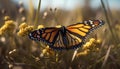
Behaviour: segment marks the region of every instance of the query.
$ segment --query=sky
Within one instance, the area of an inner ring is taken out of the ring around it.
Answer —
[[[41,0],[41,10],[44,10],[46,8],[51,8],[49,7],[54,8],[59,8],[67,10],[72,10],[79,6],[82,7],[84,5],[84,1],[86,0]],[[32,1],[35,9],[36,8],[37,8],[39,1],[40,0],[11,0],[14,1],[16,3],[23,2],[23,3],[27,9],[29,6],[30,1]],[[120,0],[109,0],[108,1],[110,8],[119,9],[120,9],[119,3],[120,5]],[[90,4],[92,8],[98,8],[101,4],[100,0],[90,0]],[[103,0],[103,1],[107,1],[108,0]]]

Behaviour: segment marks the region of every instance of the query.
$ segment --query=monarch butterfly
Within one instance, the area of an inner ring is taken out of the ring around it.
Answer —
[[[51,48],[59,50],[57,49],[72,49],[80,47],[84,42],[86,38],[89,34],[90,32],[104,24],[105,23],[101,20],[87,20],[89,21],[84,21],[80,23],[75,23],[77,24],[70,25],[66,27],[65,26],[57,27],[48,27],[39,29],[34,31],[29,34],[29,38],[36,41],[42,41],[48,44]]]

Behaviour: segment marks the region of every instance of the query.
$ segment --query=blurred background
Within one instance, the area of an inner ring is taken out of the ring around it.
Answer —
[[[120,49],[120,4],[120,0],[0,0],[0,69],[62,69],[60,68],[67,69],[119,69],[120,67],[120,53],[119,55]],[[49,48],[49,46],[41,42],[36,42],[29,39],[28,34],[32,31],[36,29],[38,29],[44,25],[46,27],[50,27],[58,25],[68,26],[69,25],[86,20],[99,20],[97,19],[105,21],[104,22],[106,23],[103,26],[91,33],[87,39],[85,44],[77,50],[73,49],[74,50],[67,50],[59,51]]]

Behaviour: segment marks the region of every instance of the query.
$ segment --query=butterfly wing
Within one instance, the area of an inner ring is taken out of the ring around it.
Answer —
[[[40,40],[50,45],[53,45],[55,41],[57,36],[58,36],[59,28],[51,27],[49,28],[44,28],[37,30],[34,31],[29,34],[30,39],[38,41],[40,41]]]
[[[84,43],[85,39],[89,34],[90,32],[104,24],[104,22],[100,20],[88,20],[90,21],[85,21],[81,23],[74,24],[67,27],[66,30],[68,31],[67,35],[68,33],[67,37],[69,38],[69,44],[70,42],[69,46],[70,50],[72,48],[76,48],[80,46]]]
[[[84,39],[90,32],[104,24],[104,22],[100,20],[87,20],[89,21],[84,21],[84,22],[71,25],[67,27],[67,30],[72,33],[79,36],[80,38]]]
[[[66,27],[65,31],[66,30],[66,33],[64,33],[66,35],[65,38],[63,38],[63,36],[62,35],[61,32],[59,32],[58,36],[55,42],[54,43],[51,47],[55,49],[73,49],[78,47],[81,46],[84,43],[84,40],[83,40],[86,35],[86,32],[90,32],[88,31],[91,28],[90,26],[85,26],[83,23],[77,23],[77,24],[74,24],[67,27]],[[85,31],[86,31],[85,33],[81,31],[78,30],[79,28],[83,28]],[[89,29],[88,30],[84,29],[84,27]],[[66,42],[64,42],[64,39],[67,39],[65,40]],[[82,37],[83,35],[84,37]],[[84,26],[84,27],[83,27]]]
[[[82,39],[77,36],[73,34],[68,31],[66,31],[65,35],[66,33],[66,37],[65,37],[67,40],[65,42],[63,41],[64,39],[61,33],[59,31],[59,34],[56,40],[53,45],[49,46],[51,47],[58,50],[64,49],[68,49],[66,50],[71,49],[77,48],[77,47],[82,45],[83,44]],[[65,45],[65,43],[66,43],[66,44]],[[66,45],[67,44],[69,45]]]
[[[81,23],[74,24],[66,27],[66,28],[63,30],[67,32],[61,33],[60,29],[61,31],[62,27],[58,28],[54,27],[47,28],[43,28],[38,30],[36,30],[29,34],[29,37],[34,40],[39,40],[39,41],[41,40],[47,43],[51,48],[58,49],[70,49],[77,48],[81,46],[82,46],[82,43],[83,45],[85,39],[90,32],[95,29],[104,24],[104,22],[99,20],[88,20],[90,21],[85,21]],[[65,36],[62,35],[64,34]]]
[[[77,47],[82,46],[83,42],[84,44],[85,39],[87,36],[87,34],[88,36],[90,32],[95,29],[104,24],[103,21],[97,20],[91,20],[87,21],[84,21],[84,22],[71,25],[65,28],[66,33],[63,33],[59,32],[57,38],[56,36],[56,40],[53,45],[49,46],[55,49],[70,49],[79,48]],[[64,36],[61,34],[65,34],[66,35],[64,39]]]

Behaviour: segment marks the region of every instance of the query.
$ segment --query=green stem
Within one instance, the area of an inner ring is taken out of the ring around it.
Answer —
[[[41,0],[39,0],[38,8],[36,12],[36,15],[34,23],[36,23],[34,25],[36,29],[36,27],[38,22],[40,9],[41,4]]]
[[[116,40],[115,36],[113,32],[112,28],[110,24],[109,16],[108,16],[106,8],[104,3],[103,0],[101,0],[101,3],[105,14],[107,23],[110,31],[114,39]]]

